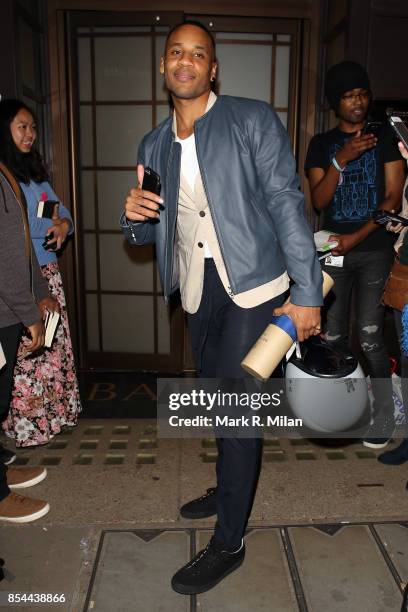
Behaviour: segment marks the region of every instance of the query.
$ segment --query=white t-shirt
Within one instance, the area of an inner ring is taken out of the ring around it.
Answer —
[[[193,132],[188,138],[182,140],[177,137],[176,140],[182,145],[181,166],[181,171],[188,183],[192,191],[194,192],[196,179],[199,172],[199,168],[195,144],[195,136]]]
[[[187,181],[192,191],[195,192],[195,184],[197,176],[199,173],[199,167],[196,150],[194,133],[185,139],[180,139],[177,135],[175,140],[180,143],[182,148],[181,161],[181,172]],[[204,245],[204,258],[211,258],[212,255],[207,242],[205,240]]]

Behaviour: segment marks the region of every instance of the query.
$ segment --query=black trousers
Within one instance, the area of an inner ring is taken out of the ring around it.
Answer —
[[[249,375],[240,367],[240,362],[271,320],[273,309],[279,307],[285,299],[283,294],[256,307],[247,309],[238,307],[229,297],[222,284],[212,259],[206,259],[203,292],[199,309],[196,313],[187,317],[192,343],[193,354],[200,377],[211,378],[243,378]],[[215,538],[230,549],[234,549],[240,546],[252,506],[261,463],[262,440],[258,437],[251,438],[217,438],[218,458],[216,467],[217,481],[217,523],[215,529]]]
[[[6,365],[0,371],[0,423],[4,421],[8,414],[12,390],[14,368],[19,342],[23,327],[20,323],[11,326],[0,328],[0,340],[6,359]],[[6,468],[0,461],[0,501],[6,497],[11,492],[7,486],[6,473]]]

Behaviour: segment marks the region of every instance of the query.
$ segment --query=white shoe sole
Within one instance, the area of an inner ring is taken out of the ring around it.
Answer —
[[[363,446],[373,449],[381,449],[386,447],[391,441],[392,440],[387,440],[386,442],[379,444],[372,443],[368,441],[363,441]]]
[[[32,487],[45,479],[47,475],[47,471],[45,467],[42,472],[36,477],[21,483],[16,484],[8,485],[11,490],[26,488]]]
[[[44,516],[49,512],[50,508],[48,502],[42,509],[32,514],[19,517],[12,517],[14,518],[0,516],[0,521],[10,522],[15,523],[26,523],[34,521]]]

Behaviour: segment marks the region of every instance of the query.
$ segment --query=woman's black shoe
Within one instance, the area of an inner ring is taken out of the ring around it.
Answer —
[[[5,465],[9,465],[13,463],[17,457],[15,453],[0,445],[0,463],[4,464]]]

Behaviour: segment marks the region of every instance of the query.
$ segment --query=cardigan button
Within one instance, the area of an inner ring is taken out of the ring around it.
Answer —
[[[204,217],[205,216],[205,212],[203,210],[199,212],[200,217]]]
[[[198,246],[199,248],[203,248],[203,246],[204,246],[202,242],[198,242]]]

